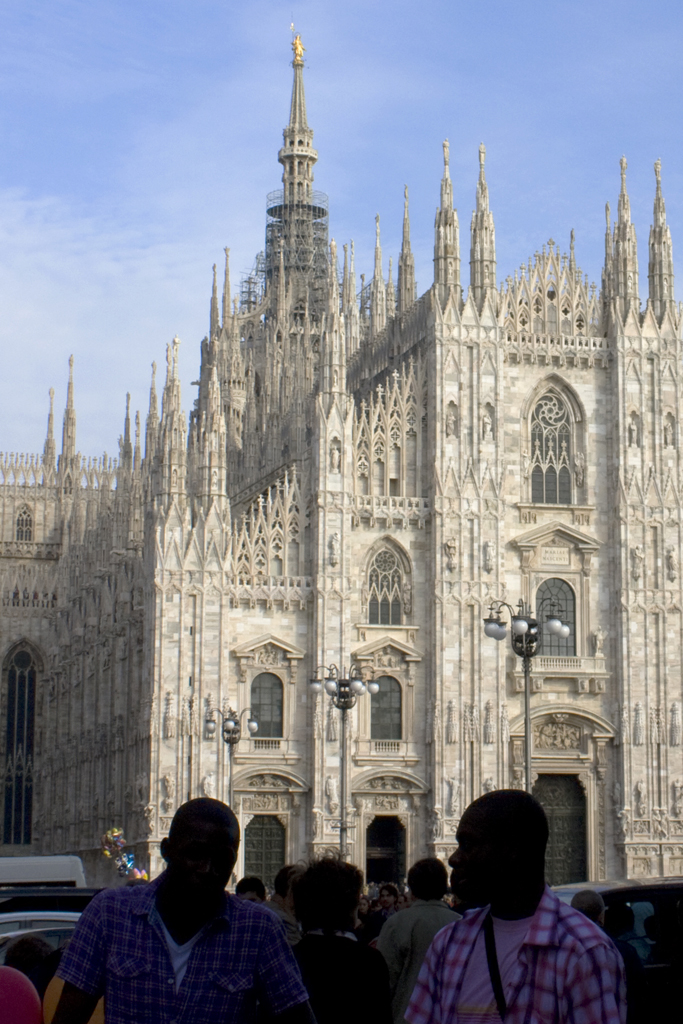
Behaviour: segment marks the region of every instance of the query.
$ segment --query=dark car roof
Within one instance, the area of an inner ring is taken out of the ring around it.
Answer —
[[[562,899],[570,899],[577,892],[584,889],[588,889],[599,892],[604,896],[608,894],[646,893],[657,890],[666,891],[674,891],[678,888],[683,890],[683,876],[669,876],[656,878],[630,879],[572,883],[553,887],[553,891]]]
[[[0,914],[28,911],[70,911],[79,912],[85,908],[100,889],[94,888],[87,888],[47,886],[43,887],[31,886],[21,887],[14,886],[5,888],[0,887]]]

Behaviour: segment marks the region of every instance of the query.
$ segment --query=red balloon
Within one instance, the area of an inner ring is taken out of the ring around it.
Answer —
[[[0,1005],[2,1009],[2,1024],[42,1024],[42,1010],[41,1001],[37,991],[29,979],[19,971],[7,966],[0,966]]]

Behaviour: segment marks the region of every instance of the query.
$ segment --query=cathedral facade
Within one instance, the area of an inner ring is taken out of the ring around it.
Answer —
[[[182,409],[177,338],[169,346],[160,403],[153,375],[146,422],[127,411],[117,460],[84,458],[77,446],[72,365],[59,454],[51,406],[43,455],[0,458],[0,762],[4,771],[2,854],[79,853],[92,883],[112,882],[112,867],[100,854],[100,834],[121,825],[139,866],[160,871],[159,844],[179,803],[198,794],[231,799],[245,835],[237,869],[271,879],[282,864],[338,844],[341,816],[339,711],[308,684],[332,664],[379,684],[350,713],[346,760],[350,857],[375,880],[400,879],[421,855],[449,856],[463,808],[484,791],[524,785],[524,676],[511,646],[485,637],[482,624],[494,600],[559,612],[569,636],[546,635],[531,668],[532,776],[551,821],[551,881],[683,874],[683,748],[682,743],[683,529],[681,309],[674,303],[672,249],[657,163],[646,300],[642,305],[624,159],[616,222],[608,209],[601,290],[580,273],[572,241],[566,256],[552,240],[500,284],[483,146],[469,241],[469,288],[465,285],[447,142],[435,224],[433,285],[417,297],[407,197],[397,279],[386,277],[378,224],[373,277],[357,281],[352,243],[340,253],[328,236],[328,198],[313,187],[317,156],[306,114],[301,48],[295,49],[290,117],[279,153],[283,187],[267,196],[265,248],[233,297],[227,255],[221,303],[215,268],[208,335],[202,343],[197,397],[188,417]],[[221,715],[238,721],[241,738],[232,746],[221,740]]]

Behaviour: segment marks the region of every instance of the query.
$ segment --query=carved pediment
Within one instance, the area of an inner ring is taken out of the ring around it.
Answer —
[[[396,668],[401,667],[406,663],[420,662],[423,656],[417,649],[394,638],[385,635],[363,645],[352,652],[352,659],[360,663],[370,663],[376,668]]]
[[[290,674],[290,682],[296,682],[296,675],[297,663],[305,657],[305,651],[298,647],[271,634],[265,634],[251,641],[246,642],[234,648],[232,653],[239,659],[242,682],[247,682],[247,670],[250,666],[265,670],[269,668],[278,668],[287,670]]]
[[[559,521],[554,521],[542,525],[515,538],[514,542],[521,551],[523,568],[528,570],[534,561],[538,566],[545,565],[549,567],[570,567],[572,563],[572,554],[578,555],[584,572],[589,572],[592,557],[599,549],[600,545],[596,540],[573,527]]]

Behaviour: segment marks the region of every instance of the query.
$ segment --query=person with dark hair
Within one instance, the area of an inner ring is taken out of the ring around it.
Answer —
[[[448,876],[445,865],[436,858],[425,858],[412,866],[408,874],[408,885],[414,898],[404,912],[395,914],[386,921],[377,939],[377,948],[386,960],[389,970],[393,1017],[395,1024],[402,1024],[408,1004],[426,953],[434,937],[441,929],[459,918],[444,902],[443,898],[448,888]]]
[[[283,924],[288,942],[293,947],[300,941],[301,931],[295,915],[293,892],[293,886],[297,878],[301,874],[302,868],[296,865],[285,865],[276,875],[273,883],[274,893],[267,905],[277,916]]]
[[[266,892],[265,887],[261,879],[255,876],[249,876],[241,879],[237,884],[235,888],[235,894],[244,900],[251,901],[257,903],[263,903],[266,899]]]
[[[635,926],[635,916],[633,910],[626,902],[616,901],[605,910],[603,917],[603,926],[621,955],[624,963],[627,995],[627,1024],[638,1024],[645,1019],[647,982],[643,962],[638,951],[638,946],[646,956],[648,951],[642,947],[641,940],[636,937]]]
[[[591,920],[602,927],[604,926],[605,912],[605,904],[599,892],[589,889],[580,889],[573,897],[570,904],[573,908],[580,911]]]
[[[379,888],[379,909],[372,912],[369,916],[364,929],[364,941],[369,943],[377,938],[387,920],[397,913],[397,905],[399,893],[397,886],[392,883],[382,883]]]
[[[5,953],[4,966],[11,967],[28,976],[53,950],[53,946],[39,935],[33,934],[16,937],[8,946]]]
[[[317,1022],[322,1024],[391,1024],[391,1010],[388,971],[381,954],[357,941],[355,928],[363,878],[359,869],[337,857],[329,856],[311,862],[309,866],[295,881],[293,891],[296,913],[305,934],[294,950]]]
[[[522,1024],[527,1021],[552,1021],[557,1024],[626,1024],[626,996],[621,956],[601,929],[580,912],[564,904],[545,883],[544,862],[549,829],[543,808],[530,794],[516,789],[489,792],[468,806],[461,818],[456,835],[458,847],[448,860],[452,868],[451,882],[457,894],[473,907],[462,919],[441,930],[430,945],[405,1015],[410,1024],[476,1020],[480,1024]]]
[[[299,971],[280,923],[263,907],[226,894],[225,889],[236,861],[240,835],[238,822],[230,808],[216,799],[202,798],[183,803],[174,816],[168,837],[161,841],[161,852],[167,866],[162,874],[146,886],[109,889],[97,894],[82,914],[57,972],[65,984],[52,1024],[86,1024],[102,994],[105,998],[107,1024],[156,1024],[177,1020],[178,1024],[251,1024],[257,1020],[257,1010],[269,1013],[277,1024],[314,1024]]]

